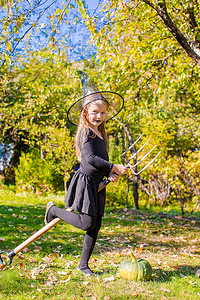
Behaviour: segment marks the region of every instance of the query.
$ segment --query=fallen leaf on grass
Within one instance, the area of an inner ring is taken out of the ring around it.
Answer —
[[[35,241],[35,243],[40,244],[41,244],[41,241]]]
[[[169,222],[168,225],[169,226],[173,226],[175,224],[173,222]]]
[[[4,270],[6,265],[4,264],[0,264],[0,270]]]
[[[171,293],[171,290],[166,289],[164,288],[160,288],[161,291],[162,289],[162,291],[167,293]]]
[[[31,278],[34,280],[36,280],[36,275],[40,273],[37,273],[33,270],[31,270]]]
[[[71,276],[65,276],[61,282],[64,283],[66,283],[70,280]]]
[[[26,253],[30,250],[28,248],[24,248],[22,251],[22,253]]]
[[[28,261],[31,263],[36,263],[36,260],[34,259],[29,259]]]
[[[49,263],[53,262],[53,261],[52,257],[48,256],[46,256],[43,258],[42,259],[45,263]]]
[[[60,275],[67,275],[67,272],[65,271],[58,271],[57,274]]]
[[[195,274],[196,277],[200,278],[200,269],[198,269]]]
[[[116,253],[115,256],[117,258],[121,257],[121,254],[120,253]]]
[[[36,249],[32,252],[37,252],[43,249],[41,248],[43,247],[38,246],[34,246],[34,249]]]
[[[24,272],[24,273],[27,278],[31,279],[31,277],[26,273],[28,272]]]
[[[184,256],[190,256],[190,253],[182,252],[181,255]]]
[[[157,259],[157,263],[159,266],[163,263],[162,262],[160,259]]]
[[[192,285],[196,285],[197,283],[197,281],[188,281],[188,283]]]
[[[135,297],[139,295],[139,293],[136,293],[132,294],[132,297]]]
[[[104,295],[104,300],[110,300],[111,298],[110,297],[106,295],[105,297]]]
[[[104,278],[103,281],[103,282],[107,282],[114,281],[115,280],[115,276],[111,276],[111,277]]]
[[[138,249],[137,247],[135,250],[136,254],[137,252],[141,253],[143,250],[143,245],[140,245]]]
[[[46,268],[48,266],[47,263],[41,263],[40,267],[42,270]]]
[[[20,268],[24,268],[25,266],[23,262],[20,262],[19,266]]]
[[[51,281],[47,281],[46,284],[42,285],[41,284],[39,285],[43,288],[49,287],[47,288],[53,289],[53,282]]]
[[[55,275],[51,274],[48,275],[48,280],[52,282],[58,281],[57,280],[57,279]]]
[[[38,268],[33,268],[35,269],[31,270],[30,274],[31,272],[31,278],[34,280],[36,280],[36,276],[42,272],[42,270]]]

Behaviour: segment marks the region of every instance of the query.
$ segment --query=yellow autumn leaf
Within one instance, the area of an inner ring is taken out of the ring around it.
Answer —
[[[117,258],[121,257],[121,254],[120,253],[116,253],[115,256]]]
[[[5,42],[7,48],[9,52],[12,52],[12,49],[10,44],[6,39]]]

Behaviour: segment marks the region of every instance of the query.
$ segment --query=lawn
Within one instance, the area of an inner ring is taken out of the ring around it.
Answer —
[[[91,268],[99,274],[94,277],[87,277],[77,270],[81,252],[84,232],[69,225],[61,222],[53,229],[45,234],[22,252],[15,256],[11,265],[0,265],[0,299],[102,299],[106,300],[115,299],[200,299],[200,278],[194,275],[200,267],[200,239],[199,235],[200,225],[200,213],[189,216],[183,217],[177,212],[157,212],[141,210],[138,214],[135,210],[114,209],[107,208],[97,243],[90,264]],[[63,195],[51,196],[36,196],[28,194],[17,194],[1,189],[0,194],[0,249],[7,251],[12,250],[38,230],[44,226],[44,215],[47,202],[53,200],[58,206],[63,207]],[[128,281],[120,277],[117,270],[120,263],[128,258],[131,250],[137,258],[146,259],[151,265],[153,269],[152,280],[145,282]],[[6,261],[6,256],[2,255],[3,260]]]

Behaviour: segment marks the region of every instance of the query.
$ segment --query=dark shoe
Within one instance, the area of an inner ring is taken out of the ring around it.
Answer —
[[[53,201],[49,201],[51,202],[48,202],[46,209],[44,220],[45,225],[46,225],[51,221],[53,220],[48,220],[48,215],[49,211],[52,206],[55,206],[55,203]]]
[[[89,267],[84,269],[81,269],[79,265],[77,268],[77,269],[85,274],[85,275],[93,277],[95,276],[95,274]]]

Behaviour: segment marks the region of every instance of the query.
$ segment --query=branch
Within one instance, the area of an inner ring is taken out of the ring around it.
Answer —
[[[53,0],[48,6],[43,9],[43,10],[39,15],[37,19],[26,31],[19,39],[13,48],[12,53],[11,51],[10,56],[13,55],[14,52],[18,45],[28,33],[34,26],[35,28],[35,24],[37,24],[37,23],[43,15],[48,8],[52,6],[57,0]],[[0,67],[1,68],[4,64],[6,60],[4,59]]]
[[[177,49],[167,56],[159,59],[154,60],[150,60],[146,61],[146,63],[151,62],[152,62],[152,64],[156,63],[157,62],[165,62],[166,61],[175,54],[180,51],[180,48]]]
[[[194,13],[194,7],[192,3],[189,3],[189,7],[187,11],[188,15],[189,13],[190,24],[192,27],[194,29],[198,27],[198,25],[195,18]]]
[[[55,27],[52,37],[54,37],[56,34],[58,26],[60,23],[62,19],[64,14],[68,7],[67,5],[69,5],[70,1],[71,0],[68,0],[68,3],[63,10]]]
[[[163,21],[166,26],[178,42],[185,51],[190,58],[196,63],[200,65],[200,57],[192,48],[185,37],[180,31],[177,27],[173,22],[168,14],[165,1],[159,2],[157,7],[154,5],[148,0],[141,0],[145,3],[151,7],[156,11]]]

